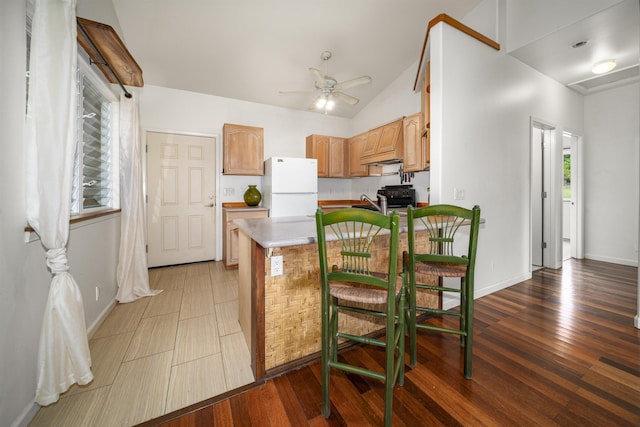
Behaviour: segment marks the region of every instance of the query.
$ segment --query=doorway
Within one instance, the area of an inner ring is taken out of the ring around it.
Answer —
[[[582,177],[580,164],[581,136],[565,131],[563,134],[563,147],[562,151],[563,159],[563,187],[562,191],[563,197],[562,220],[563,230],[562,234],[563,250],[563,261],[570,258],[583,258],[582,229],[582,191],[581,181]]]
[[[537,121],[532,121],[531,134],[531,228],[531,271],[550,266],[548,245],[551,241],[551,215],[550,185],[551,145],[554,127]]]
[[[147,155],[147,185],[148,265],[152,267],[213,260],[216,256],[216,141],[216,137],[147,131],[146,135]]]

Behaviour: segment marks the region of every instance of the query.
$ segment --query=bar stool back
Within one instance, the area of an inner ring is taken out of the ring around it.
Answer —
[[[409,206],[407,213],[408,223],[408,251],[403,252],[403,266],[407,290],[408,319],[407,324],[410,340],[410,365],[415,368],[417,350],[416,341],[417,329],[422,329],[459,335],[464,349],[464,377],[470,379],[472,375],[472,347],[473,329],[474,275],[478,232],[480,220],[480,207],[474,205],[473,210],[451,205],[433,205],[415,209]],[[441,297],[443,292],[454,292],[460,294],[460,309],[456,311],[416,306],[416,291],[420,289],[438,291]],[[459,327],[455,328],[439,326],[427,323],[419,323],[418,316],[424,313],[459,317]],[[429,242],[427,253],[416,253],[416,231],[427,229]],[[416,274],[421,274],[438,277],[437,285],[421,283],[416,279]],[[460,288],[444,285],[443,277],[461,278]],[[468,233],[461,232],[462,227]]]
[[[404,378],[405,304],[404,280],[399,280],[398,261],[399,217],[395,212],[390,216],[363,209],[344,209],[324,214],[318,209],[316,216],[322,299],[322,413],[325,418],[330,417],[330,368],[377,379],[385,383],[385,425],[390,427],[392,418],[393,387],[395,383],[402,385]],[[382,372],[338,361],[338,340],[385,347],[385,366]],[[373,316],[381,321],[385,329],[384,340],[359,334],[351,330],[346,330],[344,319],[338,320],[339,313],[352,313],[354,317]],[[339,331],[339,323],[345,330]]]

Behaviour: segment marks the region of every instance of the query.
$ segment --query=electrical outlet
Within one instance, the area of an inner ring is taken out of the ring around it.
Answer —
[[[272,256],[271,259],[271,276],[278,276],[283,274],[283,256]]]
[[[235,191],[233,187],[227,187],[223,189],[223,195],[228,196],[234,195]]]

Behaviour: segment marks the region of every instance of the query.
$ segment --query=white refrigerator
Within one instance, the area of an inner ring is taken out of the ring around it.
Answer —
[[[262,180],[263,200],[263,206],[269,209],[269,217],[282,217],[314,215],[318,205],[317,193],[318,189],[317,170],[317,160],[305,158],[277,157],[271,157],[265,161],[264,175]]]

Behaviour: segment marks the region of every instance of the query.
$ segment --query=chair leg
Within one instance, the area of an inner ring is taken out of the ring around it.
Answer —
[[[415,274],[412,270],[409,274],[409,281],[407,289],[408,289],[408,298],[409,317],[407,327],[409,329],[410,349],[410,365],[412,368],[416,366],[417,352],[417,347],[416,343],[417,335],[416,331],[417,327],[416,312],[416,281]]]
[[[466,304],[465,315],[465,323],[464,327],[465,335],[464,362],[464,375],[466,379],[472,379],[472,355],[473,333],[474,298],[473,295],[473,284],[472,280],[467,280],[465,284],[466,297],[465,300]]]
[[[384,424],[386,426],[391,426],[392,415],[393,393],[395,375],[396,333],[396,323],[394,313],[388,310],[386,314],[385,363],[385,389]],[[398,317],[402,317],[402,313],[398,312]],[[395,301],[389,303],[395,305]]]
[[[403,286],[400,297],[398,321],[399,325],[398,326],[399,339],[398,346],[398,358],[399,362],[398,383],[400,385],[404,385],[404,358],[406,338],[406,288]]]
[[[321,337],[322,341],[321,358],[322,405],[322,414],[327,419],[330,415],[330,369],[329,364],[331,348],[330,347],[331,338],[330,323],[330,314],[329,301],[323,301],[322,324],[322,330]]]
[[[466,281],[464,277],[461,278],[460,299],[460,310],[459,327],[460,331],[466,331],[466,322],[468,302],[467,299]],[[461,334],[460,339],[460,345],[465,347],[466,340],[466,336]]]

